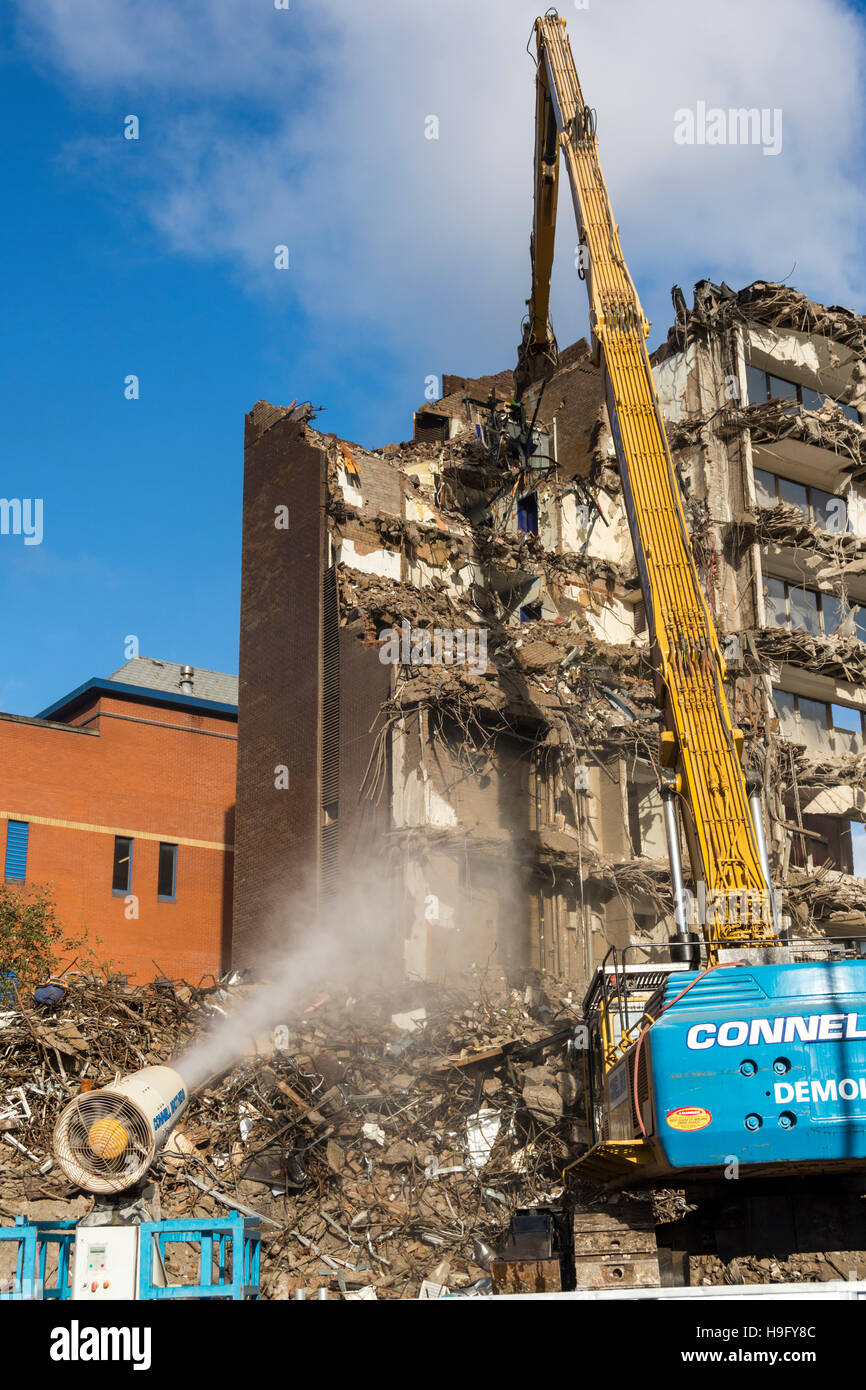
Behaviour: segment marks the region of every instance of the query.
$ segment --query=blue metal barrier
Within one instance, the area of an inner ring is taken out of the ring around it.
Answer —
[[[69,1277],[71,1254],[75,1238],[76,1220],[58,1221],[31,1221],[20,1215],[12,1227],[0,1227],[0,1242],[18,1244],[15,1275],[7,1289],[0,1283],[0,1300],[28,1301],[45,1299],[66,1300],[70,1298],[71,1288]],[[54,1283],[45,1286],[47,1255],[52,1246],[57,1246],[57,1268]]]
[[[240,1214],[222,1219],[178,1220],[144,1223],[139,1228],[139,1299],[259,1299],[261,1223]],[[15,1274],[6,1286],[0,1281],[0,1300],[68,1300],[71,1295],[70,1268],[78,1221],[31,1221],[20,1215],[12,1227],[0,1227],[0,1243],[17,1243]],[[199,1245],[199,1283],[166,1285],[154,1281],[155,1250],[164,1269],[166,1248],[172,1241]],[[54,1282],[46,1286],[47,1257],[52,1246],[56,1246],[57,1266]],[[214,1253],[218,1266],[214,1273]]]
[[[220,1219],[169,1220],[142,1224],[140,1228],[139,1298],[143,1300],[178,1299],[259,1299],[261,1226],[258,1221],[238,1215]],[[154,1281],[154,1250],[158,1249],[160,1261],[164,1264],[167,1246],[174,1241],[199,1245],[199,1284],[162,1285]],[[218,1264],[215,1278],[214,1273],[215,1243]]]

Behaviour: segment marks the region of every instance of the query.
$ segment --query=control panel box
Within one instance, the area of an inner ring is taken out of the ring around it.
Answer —
[[[80,1301],[112,1301],[136,1299],[138,1290],[139,1230],[137,1226],[91,1226],[77,1228],[74,1248],[72,1272],[72,1299]]]

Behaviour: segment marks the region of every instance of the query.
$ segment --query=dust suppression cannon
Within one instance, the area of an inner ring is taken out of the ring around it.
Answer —
[[[107,1087],[82,1093],[64,1107],[55,1126],[53,1148],[56,1159],[71,1181],[79,1187],[94,1193],[116,1193],[133,1185],[145,1175],[172,1128],[188,1104],[188,1088],[182,1076],[170,1066],[151,1066],[139,1070]]]

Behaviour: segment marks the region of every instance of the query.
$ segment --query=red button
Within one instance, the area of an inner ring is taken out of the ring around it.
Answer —
[[[91,1281],[91,1291],[94,1292],[97,1290],[98,1286],[97,1282],[93,1281],[92,1283]]]

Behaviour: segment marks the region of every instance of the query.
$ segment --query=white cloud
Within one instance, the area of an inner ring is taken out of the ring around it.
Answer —
[[[310,322],[309,362],[331,351],[407,354],[422,374],[440,364],[455,371],[497,370],[514,358],[528,282],[534,102],[533,64],[524,50],[538,0],[379,0],[371,6],[352,0],[292,0],[290,11],[275,11],[270,0],[38,0],[18,0],[23,42],[86,100],[148,106],[141,139],[142,205],[171,251],[227,264],[257,292],[294,295]],[[667,290],[675,279],[687,290],[700,274],[739,284],[786,275],[813,297],[863,307],[858,275],[864,218],[862,174],[864,26],[839,0],[730,0],[695,6],[693,0],[592,0],[586,11],[563,5],[584,94],[598,112],[599,144],[627,257],[659,340],[671,317]],[[673,141],[674,112],[702,100],[710,105],[782,108],[783,152],[769,159],[757,147],[682,147]],[[572,270],[573,220],[567,194],[561,199],[553,312],[561,344],[585,330],[584,289]],[[272,269],[274,245],[289,244],[293,269],[283,274]],[[439,140],[424,139],[424,119],[439,116]]]

